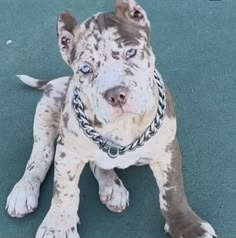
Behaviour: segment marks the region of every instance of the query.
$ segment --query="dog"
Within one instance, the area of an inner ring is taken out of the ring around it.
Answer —
[[[73,69],[73,76],[59,78],[51,81],[37,80],[25,75],[19,75],[20,79],[29,86],[43,90],[43,95],[37,106],[34,122],[34,142],[32,152],[23,176],[13,189],[7,199],[6,210],[11,217],[22,217],[34,211],[37,207],[40,187],[53,160],[54,154],[54,142],[57,141],[55,156],[54,190],[50,208],[36,234],[36,238],[78,238],[77,225],[79,219],[77,213],[79,205],[79,190],[78,185],[80,176],[85,164],[89,162],[92,171],[98,183],[100,200],[110,210],[114,212],[122,212],[129,206],[129,193],[113,168],[125,169],[133,165],[149,165],[159,188],[159,197],[161,210],[166,222],[165,231],[170,233],[172,238],[211,238],[216,237],[215,231],[210,224],[199,217],[190,207],[185,196],[182,173],[182,159],[176,135],[176,116],[173,101],[169,90],[164,84],[161,76],[155,66],[155,57],[150,44],[150,23],[144,9],[133,0],[114,0],[114,12],[99,13],[91,17],[81,24],[68,12],[62,13],[58,18],[57,28],[59,48],[63,59]]]

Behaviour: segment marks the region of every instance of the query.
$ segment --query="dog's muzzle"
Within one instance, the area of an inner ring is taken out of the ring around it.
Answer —
[[[104,152],[111,158],[115,158],[120,155],[124,155],[126,152],[130,152],[135,150],[143,146],[145,142],[146,142],[153,136],[157,133],[162,124],[164,118],[166,105],[166,100],[164,83],[161,78],[159,78],[156,71],[154,73],[159,92],[159,103],[157,108],[157,112],[155,117],[150,125],[142,135],[136,139],[130,144],[126,146],[119,145],[111,140],[105,138],[99,133],[96,130],[91,124],[87,118],[84,111],[84,106],[80,97],[80,90],[77,86],[74,90],[74,94],[72,104],[78,120],[80,128],[81,128],[86,136],[90,138],[93,142],[97,144],[99,148]]]

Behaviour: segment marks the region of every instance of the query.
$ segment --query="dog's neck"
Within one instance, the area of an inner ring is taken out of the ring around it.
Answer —
[[[155,103],[151,110],[148,111],[141,115],[127,116],[122,117],[114,121],[114,122],[102,124],[98,121],[97,121],[96,117],[86,96],[82,92],[80,96],[85,108],[85,113],[88,119],[92,125],[102,136],[115,142],[122,145],[126,145],[131,143],[143,133],[151,123],[155,117],[157,112],[157,109],[159,101],[159,94],[157,84],[153,84],[153,93],[155,97]],[[70,84],[68,96],[73,95],[73,90],[76,85],[76,81],[72,80]],[[71,100],[71,98],[67,98],[67,100]],[[70,110],[73,110],[72,106]],[[78,126],[79,128],[79,123]]]

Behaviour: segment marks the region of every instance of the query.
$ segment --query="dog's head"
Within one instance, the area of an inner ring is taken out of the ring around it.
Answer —
[[[96,116],[97,120],[102,123],[114,121],[120,117],[142,115],[151,110],[155,103],[154,83],[153,74],[155,67],[155,58],[150,45],[150,23],[144,10],[133,0],[115,0],[115,11],[107,13],[98,13],[79,25],[74,17],[68,12],[61,14],[58,19],[58,38],[60,50],[63,58],[72,69],[74,73],[73,79],[79,87],[83,96],[89,104]]]

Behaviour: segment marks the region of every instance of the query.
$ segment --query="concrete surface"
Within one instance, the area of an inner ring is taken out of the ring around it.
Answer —
[[[152,23],[152,45],[157,56],[158,68],[175,96],[178,115],[178,132],[184,159],[184,165],[183,169],[186,189],[189,201],[194,210],[214,226],[220,238],[236,238],[236,96],[236,0],[213,1],[199,0],[174,1],[168,0],[139,0],[145,7]],[[33,238],[37,228],[48,210],[52,193],[52,184],[53,174],[51,170],[41,190],[41,195],[38,208],[33,214],[21,219],[11,219],[4,210],[6,198],[15,183],[21,176],[31,151],[32,141],[32,126],[35,108],[36,104],[40,97],[40,93],[24,86],[16,79],[15,74],[28,74],[38,78],[49,79],[66,75],[71,73],[60,57],[56,39],[56,19],[58,14],[66,9],[70,10],[82,21],[92,14],[101,11],[112,10],[112,0],[59,0],[43,1],[29,0],[0,0],[0,139],[0,238]],[[139,238],[160,238],[169,237],[163,232],[164,221],[161,215],[158,203],[158,193],[154,179],[147,167],[141,168],[132,168],[119,172],[124,183],[130,191],[130,208],[122,214],[114,214],[110,212],[99,202],[97,186],[96,182],[88,168],[84,171],[81,182],[81,202],[79,212],[81,223],[79,229],[82,238],[122,238],[126,237]]]

